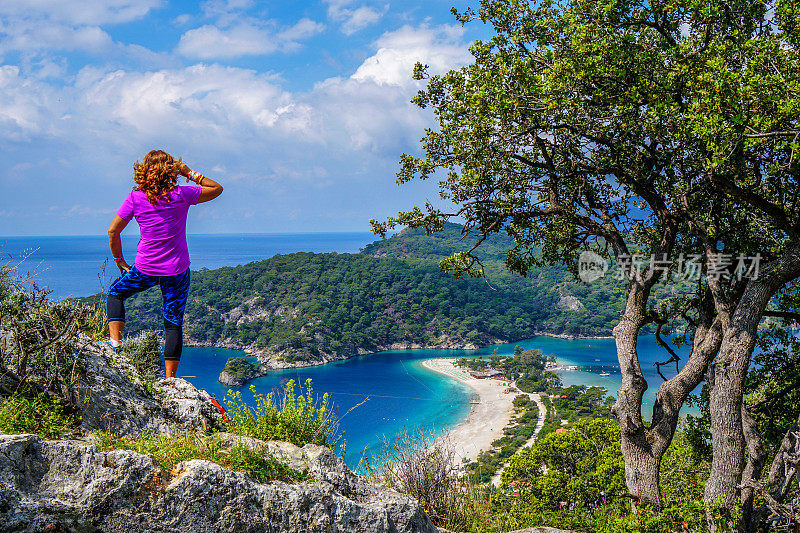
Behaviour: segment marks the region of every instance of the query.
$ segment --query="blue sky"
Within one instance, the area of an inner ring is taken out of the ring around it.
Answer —
[[[433,125],[430,114],[408,102],[421,86],[410,77],[415,61],[429,64],[435,73],[469,63],[469,43],[490,35],[479,21],[462,28],[449,13],[452,6],[460,10],[475,2],[448,0],[389,2],[366,0],[324,0],[317,2],[260,2],[253,0],[211,0],[204,2],[153,0],[1,0],[0,5],[0,177],[0,236],[103,234],[122,200],[132,186],[132,163],[156,147],[183,158],[190,167],[220,181],[226,187],[222,198],[193,209],[188,226],[191,233],[367,231],[369,218],[381,218],[438,196],[435,183],[394,184],[400,153],[417,153],[424,129]]]

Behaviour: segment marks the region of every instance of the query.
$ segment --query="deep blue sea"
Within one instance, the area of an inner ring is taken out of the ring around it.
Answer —
[[[119,275],[109,250],[108,236],[0,237],[0,264],[19,265],[20,274],[31,273],[35,282],[52,290],[52,297],[66,297],[85,296],[98,293]],[[355,253],[377,238],[371,232],[351,233],[263,234],[216,234],[187,236],[192,270],[240,265],[269,258],[277,254],[286,254],[296,252],[326,252]],[[128,263],[132,265],[139,237],[137,233],[122,235],[123,253]]]
[[[496,347],[501,355],[511,355],[516,345],[554,354],[560,363],[579,366],[580,370],[561,372],[564,385],[578,384],[604,386],[613,395],[621,384],[614,339],[587,339],[573,340],[545,337],[537,337],[515,343],[488,347],[474,351],[442,350],[416,350],[383,352],[316,367],[279,371],[251,382],[259,393],[265,394],[280,387],[288,379],[302,382],[311,377],[315,393],[329,393],[347,442],[345,459],[351,468],[358,468],[363,456],[379,453],[384,439],[391,439],[403,432],[423,431],[432,438],[464,420],[468,413],[472,391],[465,386],[424,369],[420,363],[427,358],[491,354]],[[75,237],[20,237],[0,238],[0,264],[16,264],[27,255],[19,270],[36,272],[36,283],[51,288],[54,297],[83,296],[100,292],[103,262],[109,256],[107,238],[103,236]],[[265,259],[274,255],[301,251],[353,253],[376,239],[371,233],[317,233],[311,234],[215,235],[190,235],[188,239],[193,269],[232,266]],[[221,398],[229,391],[216,380],[228,357],[244,354],[240,351],[214,348],[186,347],[177,374]],[[643,412],[648,419],[657,386],[661,382],[653,362],[668,358],[650,336],[640,337],[639,354],[642,368],[651,387],[645,394]],[[131,264],[138,236],[123,237],[125,256]],[[113,261],[105,270],[105,287],[115,276]],[[253,403],[249,385],[239,388],[243,398]],[[674,375],[674,367],[662,370],[667,377]]]

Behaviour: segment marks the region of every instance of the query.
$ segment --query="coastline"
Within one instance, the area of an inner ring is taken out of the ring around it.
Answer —
[[[241,345],[234,342],[224,341],[197,341],[190,338],[184,338],[184,346],[211,347],[241,350],[250,356],[254,357],[269,370],[279,370],[289,368],[300,368],[324,365],[332,362],[343,361],[355,357],[394,350],[423,350],[438,349],[477,350],[499,344],[510,344],[539,336],[569,340],[588,339],[610,339],[614,336],[594,336],[572,335],[541,332],[533,332],[533,337],[511,340],[496,339],[496,342],[481,346],[473,344],[460,344],[456,343],[423,345],[415,342],[397,343],[387,346],[379,346],[374,349],[357,348],[354,353],[346,354],[323,354],[322,359],[313,361],[303,360],[294,361],[290,363],[281,360],[285,352],[275,352],[263,347],[257,347],[253,345]]]
[[[513,411],[513,399],[516,394],[502,392],[508,387],[493,379],[476,379],[458,369],[454,364],[457,358],[438,358],[425,360],[421,363],[424,368],[458,381],[471,388],[479,397],[479,403],[472,405],[467,419],[439,438],[437,442],[447,439],[451,441],[454,446],[456,464],[461,465],[464,459],[473,460],[483,451],[491,449],[493,441],[503,436],[502,430],[508,425]]]

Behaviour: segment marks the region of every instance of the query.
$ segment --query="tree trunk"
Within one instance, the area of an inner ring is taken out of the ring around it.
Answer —
[[[641,501],[657,509],[661,509],[660,470],[661,461],[673,438],[677,427],[680,410],[689,394],[702,380],[710,363],[718,352],[728,318],[726,313],[716,314],[710,295],[703,299],[699,320],[694,333],[691,355],[677,375],[661,384],[653,408],[650,428],[646,428],[641,417],[642,396],[647,386],[640,369],[636,347],[638,332],[641,326],[636,313],[636,306],[641,300],[641,296],[632,289],[629,295],[628,305],[623,319],[614,330],[622,376],[622,382],[613,411],[620,423],[621,431],[621,448],[625,465],[626,483],[630,493],[639,497]]]
[[[641,414],[641,405],[643,394],[647,387],[647,383],[641,372],[636,344],[639,330],[645,322],[645,313],[649,292],[649,288],[633,281],[631,285],[623,317],[613,331],[616,342],[622,382],[612,409],[620,424],[621,432],[621,449],[624,460],[626,483],[630,493],[638,497],[640,502],[646,503],[656,508],[661,508],[659,481],[660,457],[653,456],[651,443],[647,440]]]
[[[747,448],[747,459],[742,476],[741,485],[742,517],[738,529],[738,533],[756,533],[758,526],[758,518],[754,510],[755,491],[752,483],[758,482],[767,457],[767,453],[762,444],[756,422],[749,410],[743,404],[741,414],[745,441]]]
[[[704,499],[709,508],[719,503],[730,512],[734,510],[738,495],[738,489],[745,462],[745,438],[742,421],[743,385],[757,337],[757,329],[767,305],[776,292],[785,284],[800,275],[800,246],[795,245],[779,258],[772,261],[762,269],[758,279],[749,280],[732,316],[730,325],[723,338],[719,356],[710,373],[710,411],[713,455],[710,475],[706,483]],[[709,513],[709,528],[715,532],[716,526]]]

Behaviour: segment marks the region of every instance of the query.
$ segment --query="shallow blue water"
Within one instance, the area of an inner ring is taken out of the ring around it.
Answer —
[[[424,369],[420,364],[422,360],[434,357],[452,357],[463,352],[445,350],[416,350],[379,353],[314,367],[277,371],[237,388],[248,403],[253,404],[249,385],[254,385],[258,393],[265,394],[279,388],[284,381],[290,379],[304,383],[306,379],[312,379],[315,393],[328,393],[340,419],[340,427],[347,442],[345,460],[351,468],[357,468],[364,453],[368,457],[381,451],[384,438],[393,438],[405,431],[410,432],[422,431],[432,437],[454,426],[467,417],[472,391],[465,386]],[[216,381],[228,357],[243,354],[235,350],[185,347],[178,374],[222,399],[229,389]]]

